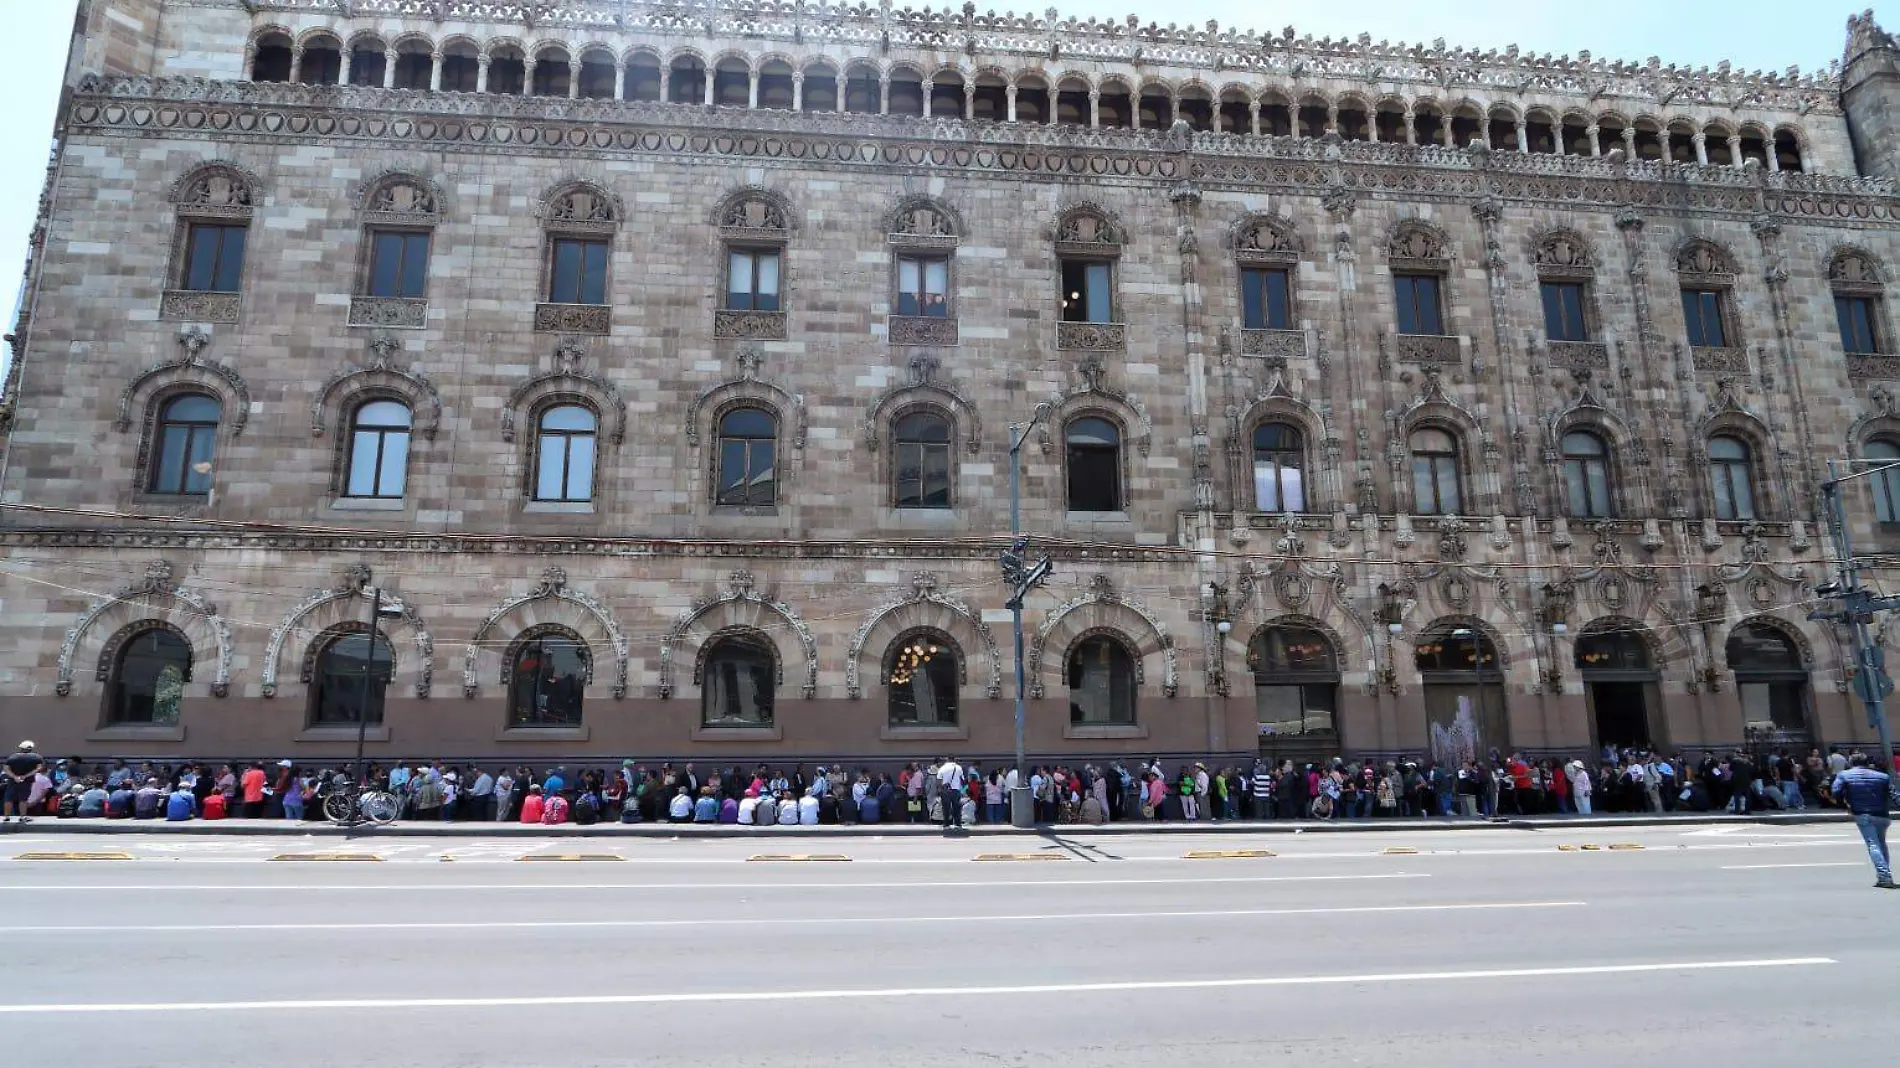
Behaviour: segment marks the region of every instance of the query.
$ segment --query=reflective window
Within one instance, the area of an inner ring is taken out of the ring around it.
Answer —
[[[601,305],[606,303],[605,285],[609,253],[608,243],[603,240],[571,238],[555,238],[552,242],[550,279],[548,303]]]
[[[550,635],[524,641],[515,654],[509,688],[509,727],[549,727],[578,726],[582,723],[582,702],[589,671],[589,653],[585,645],[569,637]]]
[[[1122,509],[1120,443],[1118,429],[1106,419],[1086,417],[1071,421],[1065,431],[1068,472],[1067,504],[1070,511],[1112,512]]]
[[[1243,326],[1248,329],[1291,329],[1289,272],[1283,269],[1245,268],[1241,270]]]
[[[411,413],[406,405],[393,401],[374,401],[357,407],[353,421],[346,487],[348,497],[398,499],[404,496],[407,457],[410,439]]]
[[[371,252],[368,295],[378,297],[405,298],[422,298],[425,294],[431,236],[427,232],[376,231],[371,234]]]
[[[185,685],[191,681],[192,655],[188,643],[174,631],[165,627],[154,627],[138,634],[125,643],[114,667],[109,689],[107,720],[108,724],[140,724],[173,725],[177,723]]]
[[[1547,337],[1552,341],[1584,342],[1589,339],[1584,317],[1584,285],[1576,282],[1543,282],[1541,290]]]
[[[1723,520],[1746,520],[1756,518],[1752,481],[1752,460],[1749,446],[1738,438],[1719,436],[1709,440],[1708,449],[1716,518]]]
[[[1303,470],[1303,441],[1297,429],[1284,423],[1267,423],[1257,428],[1253,435],[1253,471],[1257,510],[1264,512],[1300,512],[1305,510]]]
[[[1865,454],[1871,472],[1868,476],[1875,498],[1876,519],[1882,523],[1900,523],[1900,445],[1886,439],[1875,439],[1866,445]],[[1894,465],[1881,470],[1884,465]]]
[[[891,725],[926,726],[956,725],[960,669],[954,648],[940,636],[927,632],[917,632],[900,638],[887,656],[885,682],[888,689],[888,714]]]
[[[331,640],[317,656],[311,680],[311,722],[315,724],[355,724],[364,719],[372,725],[383,722],[385,691],[393,676],[394,667],[392,651],[387,637],[379,634],[372,640],[368,631],[341,635]]]
[[[724,415],[719,422],[719,477],[715,501],[719,505],[771,507],[777,503],[775,462],[776,440],[776,419],[766,411],[750,408],[739,408]]]
[[[727,308],[731,310],[780,311],[780,252],[775,249],[734,248],[729,250]]]
[[[1837,295],[1834,300],[1839,328],[1844,351],[1850,354],[1879,354],[1881,350],[1875,324],[1876,320],[1873,298],[1866,297]]]
[[[536,444],[537,458],[534,499],[542,501],[582,502],[591,500],[595,465],[597,423],[593,411],[581,406],[565,405],[548,409],[540,417]]]
[[[1413,432],[1410,439],[1414,488],[1414,514],[1427,515],[1461,514],[1463,509],[1457,444],[1448,432],[1434,428],[1424,428]]]
[[[707,656],[703,682],[703,724],[710,726],[769,726],[773,723],[776,668],[774,651],[760,640],[745,636],[730,636],[720,639]]]
[[[1689,345],[1701,347],[1726,347],[1728,343],[1723,316],[1723,293],[1719,290],[1698,290],[1684,288],[1681,294]]]
[[[1603,518],[1614,514],[1610,494],[1607,448],[1602,438],[1595,434],[1583,431],[1574,431],[1564,435],[1561,441],[1562,460],[1570,515],[1579,518]]]
[[[148,483],[148,491],[159,494],[202,495],[210,493],[220,408],[218,401],[202,394],[188,394],[165,402],[156,425],[152,467]]]
[[[1114,267],[1109,261],[1061,260],[1061,315],[1064,322],[1107,323],[1113,322],[1112,280]]]
[[[1440,297],[1440,280],[1438,276],[1426,274],[1396,274],[1394,280],[1400,333],[1415,335],[1444,335]]]
[[[1107,636],[1093,636],[1077,644],[1069,655],[1068,670],[1072,725],[1128,725],[1135,723],[1135,695],[1134,660],[1122,644]]]
[[[188,228],[182,288],[189,291],[234,293],[239,291],[247,237],[247,227],[242,225],[203,223],[193,223]]]
[[[897,314],[907,316],[948,317],[947,283],[948,259],[944,257],[900,256],[897,261],[898,275]]]
[[[903,417],[896,424],[893,435],[895,454],[895,502],[899,508],[947,508],[951,506],[950,469],[952,434],[949,422],[933,414],[919,413]]]

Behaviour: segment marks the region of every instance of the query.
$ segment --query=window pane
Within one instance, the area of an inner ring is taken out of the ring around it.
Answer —
[[[912,316],[921,314],[921,306],[920,297],[922,286],[921,262],[912,258],[900,258],[898,262],[898,303],[897,314]]]
[[[1249,269],[1241,271],[1243,326],[1248,329],[1261,329],[1267,326],[1264,288],[1265,284],[1264,271]]]
[[[578,303],[581,268],[581,249],[579,241],[557,240],[554,246],[554,261],[549,298],[551,303]]]
[[[950,506],[950,471],[949,448],[943,445],[923,446],[923,481],[922,504],[927,507],[945,508]]]
[[[752,310],[753,260],[748,252],[732,249],[729,253],[728,276],[728,295],[727,308],[734,310]]]
[[[379,478],[378,492],[383,497],[398,498],[404,496],[406,476],[406,458],[409,440],[409,434],[402,432],[386,432],[383,436],[382,460]]]
[[[590,431],[596,428],[593,413],[586,408],[575,405],[564,405],[547,410],[541,417],[540,426],[545,430],[569,430]]]
[[[1413,468],[1415,507],[1418,514],[1437,514],[1438,510],[1435,498],[1435,485],[1430,457],[1415,456],[1413,460]]]
[[[1581,460],[1565,460],[1564,467],[1564,476],[1566,482],[1569,514],[1578,517],[1589,516],[1589,507],[1588,488]]]
[[[221,241],[218,227],[206,226],[194,226],[189,230],[185,288],[194,291],[213,290],[216,277],[217,257]]]
[[[741,408],[728,413],[721,421],[721,434],[728,436],[763,437],[770,438],[776,435],[776,427],[773,418],[765,412],[755,408]]]
[[[605,304],[605,288],[608,248],[604,242],[592,241],[583,244],[583,283],[579,297],[579,303],[598,305]]]
[[[944,259],[931,259],[924,262],[923,294],[924,314],[935,317],[948,317],[947,282],[948,261]]]
[[[1280,485],[1283,510],[1299,512],[1304,510],[1305,506],[1303,490],[1303,472],[1296,467],[1282,467],[1280,474]]]
[[[1267,326],[1276,329],[1292,329],[1290,310],[1290,294],[1289,273],[1284,270],[1265,271],[1267,315]]]
[[[168,426],[162,428],[158,459],[154,469],[152,491],[159,493],[178,493],[183,491],[183,475],[189,430],[184,427]]]
[[[1582,514],[1592,517],[1601,517],[1610,515],[1610,495],[1608,486],[1607,465],[1600,461],[1593,461],[1585,464],[1585,473],[1587,478],[1591,507],[1588,511]]]
[[[1715,464],[1713,468],[1713,483],[1716,519],[1736,519],[1736,509],[1733,491],[1731,467],[1727,464]]]
[[[562,499],[563,480],[566,463],[567,437],[556,434],[543,435],[540,445],[535,497],[540,500],[554,501]]]
[[[1086,322],[1087,263],[1066,260],[1061,262],[1060,306],[1062,322]]]
[[[216,228],[220,233],[221,238],[213,289],[222,292],[239,292],[247,231],[244,227],[229,226]]]
[[[776,311],[779,307],[779,255],[775,252],[761,252],[756,255],[757,272],[756,309],[764,311]]]
[[[1112,321],[1111,302],[1111,265],[1104,263],[1090,263],[1086,269],[1086,289],[1085,293],[1087,322],[1108,323]]]
[[[422,234],[403,234],[402,289],[398,295],[409,298],[420,298],[425,294],[429,245],[429,238]]]
[[[208,494],[211,486],[213,456],[215,445],[215,430],[211,427],[200,426],[191,428],[187,450],[187,469],[184,476],[185,492],[195,494]]]
[[[898,446],[895,461],[895,497],[897,507],[917,507],[922,505],[922,445],[903,443]]]
[[[1399,333],[1407,334],[1417,334],[1421,332],[1417,311],[1417,297],[1415,279],[1408,276],[1397,276],[1394,281]]]
[[[595,439],[592,435],[580,434],[567,437],[568,460],[564,499],[575,501],[586,501],[591,499],[591,487],[593,476]]]
[[[401,235],[386,233],[374,233],[372,239],[369,290],[369,295],[379,297],[393,297],[399,295],[398,271],[401,258]]]
[[[774,461],[775,443],[767,440],[756,440],[750,443],[750,468],[747,493],[748,503],[763,505],[774,504],[776,499]]]
[[[745,503],[744,493],[747,481],[747,441],[727,439],[722,441],[720,475],[717,503],[732,505]]]
[[[1746,520],[1756,518],[1752,500],[1752,481],[1750,473],[1746,467],[1740,464],[1731,466],[1733,489],[1734,514],[1733,518]]]
[[[1430,276],[1424,276],[1417,279],[1417,288],[1419,307],[1419,319],[1422,332],[1430,334],[1444,334],[1440,311],[1438,278]]]
[[[1257,510],[1264,512],[1278,512],[1282,510],[1279,480],[1279,471],[1277,463],[1269,459],[1255,461],[1254,474]]]
[[[379,465],[379,447],[383,436],[378,431],[359,431],[353,435],[346,493],[352,497],[369,497],[375,495]]]
[[[1445,514],[1456,514],[1464,512],[1455,460],[1450,457],[1439,457],[1434,460],[1438,486],[1438,499]]]

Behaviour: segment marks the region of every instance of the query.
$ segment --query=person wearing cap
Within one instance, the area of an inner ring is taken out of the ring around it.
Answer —
[[[35,779],[44,767],[44,763],[31,740],[21,742],[18,750],[7,758],[5,765],[4,800],[0,802],[0,822],[16,818],[21,823],[29,822],[28,805]]]

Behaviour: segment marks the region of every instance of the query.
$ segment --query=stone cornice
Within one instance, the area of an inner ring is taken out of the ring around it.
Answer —
[[[1583,100],[1625,99],[1658,108],[1674,103],[1838,114],[1839,63],[1811,74],[1733,71],[1725,63],[1712,68],[1605,60],[1580,52],[1576,57],[1523,54],[1514,45],[1502,51],[1372,40],[1369,34],[1337,39],[1223,28],[1211,20],[1200,28],[1144,24],[1138,19],[1064,18],[1052,7],[1044,15],[980,12],[974,3],[923,11],[881,2],[829,3],[786,0],[658,2],[651,0],[353,0],[172,0],[172,7],[235,8],[255,17],[301,14],[320,17],[403,18],[509,26],[526,39],[571,32],[587,36],[616,33],[844,45],[885,52],[1041,57],[1203,70],[1210,84],[1249,73],[1283,78],[1429,86],[1454,99],[1466,88],[1571,95]]]
[[[1323,139],[1148,131],[971,122],[953,119],[740,109],[639,102],[409,92],[385,89],[164,78],[87,76],[71,100],[68,115],[72,135],[109,134],[392,146],[516,154],[537,151],[606,158],[694,156],[840,168],[950,169],[990,178],[1200,183],[1208,186],[1318,193],[1342,182],[1367,196],[1385,189],[1405,200],[1467,198],[1487,182],[1494,197],[1568,205],[1754,214],[1761,210],[1864,223],[1900,219],[1900,199],[1891,180],[1637,161]]]

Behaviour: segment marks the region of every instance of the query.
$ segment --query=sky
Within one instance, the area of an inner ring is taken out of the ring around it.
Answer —
[[[1276,32],[1290,23],[1299,34],[1336,37],[1369,33],[1373,39],[1423,44],[1442,37],[1448,45],[1501,49],[1515,42],[1524,52],[1573,54],[1586,49],[1598,58],[1641,61],[1655,54],[1666,64],[1713,65],[1727,58],[1737,70],[1821,69],[1842,54],[1847,16],[1863,8],[1864,2],[1764,0],[1676,0],[1593,0],[1587,11],[1548,0],[1463,0],[1457,5],[1422,4],[1414,0],[1360,0],[1350,5],[1240,3],[1233,0],[1177,0],[1165,5],[1149,0],[1065,0],[1057,5],[1064,14],[1121,19],[1132,12],[1146,22],[1199,25],[1213,18],[1226,27]],[[43,180],[58,94],[77,0],[0,0],[5,19],[7,63],[0,65],[0,203],[0,303],[9,308],[4,330],[12,330],[28,241]],[[1049,0],[1007,0],[980,7],[1040,11]],[[1875,10],[1885,27],[1900,30],[1900,12]]]

